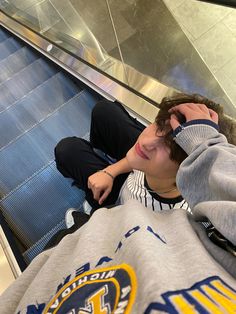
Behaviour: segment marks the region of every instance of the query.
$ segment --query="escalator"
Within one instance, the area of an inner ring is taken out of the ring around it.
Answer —
[[[57,0],[23,0],[0,0],[0,182],[0,222],[5,221],[10,227],[27,263],[40,253],[47,242],[57,231],[65,227],[64,216],[68,207],[81,208],[84,198],[84,193],[71,185],[71,181],[62,177],[55,167],[53,150],[56,144],[61,138],[74,135],[88,139],[91,109],[102,96],[121,102],[132,113],[146,123],[152,122],[158,111],[157,106],[163,97],[170,96],[178,89],[190,93],[200,93],[224,105],[227,114],[235,118],[234,92],[233,71],[228,74],[230,79],[223,89],[210,70],[167,8],[164,1],[111,2],[100,0],[96,8],[93,1],[86,3],[71,0],[64,2]]]
[[[65,180],[55,167],[53,150],[56,144],[61,138],[74,135],[85,138],[89,137],[90,116],[94,104],[102,97],[71,76],[49,60],[5,29],[1,26],[0,31],[0,162],[0,190],[1,196],[0,205],[3,216],[23,248],[23,256],[28,263],[41,252],[48,240],[60,229],[65,227],[64,216],[66,210],[71,207],[81,208],[84,198],[83,192],[71,186],[71,180]]]

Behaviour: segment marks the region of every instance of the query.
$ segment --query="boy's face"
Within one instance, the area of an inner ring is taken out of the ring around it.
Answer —
[[[170,150],[164,142],[163,135],[161,132],[157,131],[157,127],[155,123],[153,123],[146,128],[140,135],[137,140],[135,144],[128,152],[126,156],[130,166],[134,169],[143,171],[146,175],[158,178],[159,179],[164,179],[171,178],[175,177],[179,166],[176,162],[169,159]]]

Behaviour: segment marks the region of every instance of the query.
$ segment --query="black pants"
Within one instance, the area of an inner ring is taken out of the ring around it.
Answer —
[[[123,174],[116,177],[114,181],[112,190],[106,200],[100,205],[94,200],[92,192],[87,186],[88,177],[99,170],[103,169],[108,166],[109,162],[94,152],[93,148],[99,149],[113,158],[119,160],[126,156],[127,151],[134,145],[139,135],[145,127],[128,113],[119,103],[103,100],[96,104],[92,112],[90,134],[90,142],[77,137],[70,137],[62,139],[57,145],[55,149],[55,157],[57,168],[65,177],[72,178],[76,186],[85,192],[85,197],[92,208],[92,213],[100,207],[112,207],[115,203],[119,195],[120,189],[129,174]],[[73,215],[75,221],[75,225],[68,229],[59,231],[48,243],[44,249],[47,249],[58,244],[65,235],[72,233],[89,220],[89,216],[83,213],[77,212]]]
[[[94,199],[92,192],[87,186],[88,177],[99,170],[103,169],[108,166],[108,162],[94,152],[93,148],[99,149],[113,158],[119,160],[126,156],[127,151],[134,145],[139,135],[145,127],[134,118],[130,116],[126,110],[118,103],[103,100],[96,104],[92,112],[90,134],[90,142],[80,138],[74,137],[69,137],[61,140],[55,148],[55,155],[57,168],[65,177],[69,177],[73,179],[76,186],[85,192],[85,198],[94,210],[102,206]],[[119,194],[121,187],[129,174],[122,174],[115,178],[112,191],[102,205],[104,207],[115,204]]]

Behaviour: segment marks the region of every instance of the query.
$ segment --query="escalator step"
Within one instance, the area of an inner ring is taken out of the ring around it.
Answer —
[[[0,152],[1,167],[0,170],[0,179],[1,193],[4,194],[8,193],[15,188],[24,181],[36,171],[42,167],[47,163],[46,159],[40,151],[40,147],[37,147],[37,143],[34,143],[30,136],[26,134],[18,140]]]
[[[18,72],[39,58],[39,54],[38,54],[34,52],[30,49],[25,47],[23,47],[0,62],[0,83],[4,82],[5,81]]]
[[[12,37],[7,33],[9,32],[5,31],[1,26],[0,29],[0,43],[6,40],[7,38]]]
[[[64,219],[65,212],[67,208],[81,206],[84,199],[84,194],[75,187],[71,187],[71,180],[65,180],[57,170],[54,162],[45,168],[36,176],[32,178],[6,199],[2,201],[3,213],[7,218],[9,224],[24,244],[29,247],[35,243],[57,224]]]
[[[2,60],[6,58],[13,53],[24,46],[22,42],[14,39],[15,38],[11,37],[5,40],[0,43],[0,60]]]
[[[24,69],[17,73],[10,79],[0,85],[0,112],[12,104],[19,99],[23,97],[35,88],[40,85],[58,72],[60,70],[52,64],[46,62],[44,59],[39,59],[34,62],[26,67]]]
[[[52,77],[46,82],[30,93],[25,97],[6,110],[0,113],[0,150],[6,145],[13,141],[22,134],[44,119],[59,107],[65,103],[81,91],[81,88],[76,85],[65,75],[61,72]]]
[[[30,137],[35,146],[48,162],[54,159],[54,148],[59,141],[64,137],[73,136],[83,137],[89,132],[91,111],[93,106],[97,100],[90,96],[88,92],[83,91],[81,94],[75,97],[69,101],[57,111],[44,121],[27,133]]]
[[[42,237],[29,248],[23,254],[24,259],[27,264],[31,264],[30,263],[37,255],[41,253],[46,245],[53,236],[59,231],[66,228],[65,220],[64,219],[56,225]],[[56,206],[58,205],[56,204],[55,204]]]
[[[16,99],[11,92],[11,90],[5,87],[4,84],[1,84],[0,87],[0,112],[1,112],[16,101]]]
[[[64,137],[77,135],[76,136],[82,137],[89,131],[90,123],[90,117],[92,108],[98,99],[86,91],[83,92],[69,101],[57,111],[35,127],[12,143],[0,151],[0,158],[1,162],[0,173],[0,184],[3,194],[5,195],[10,192],[44,166],[54,158],[53,152],[54,148],[58,141]]]

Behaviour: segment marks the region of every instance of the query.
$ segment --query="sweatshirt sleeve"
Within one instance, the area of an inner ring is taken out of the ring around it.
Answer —
[[[205,123],[195,123],[193,122],[180,130],[174,139],[179,146],[189,155],[181,164],[177,176],[177,185],[181,193],[190,205],[195,220],[199,220],[203,217],[207,217],[217,229],[232,242],[236,245],[236,232],[235,228],[236,222],[236,147],[228,143],[224,135],[220,134],[215,126]]]
[[[174,139],[179,146],[189,155],[181,164],[177,176],[177,183],[184,197],[186,197],[189,202],[191,207],[202,201],[213,200],[218,201],[216,200],[236,201],[236,147],[228,143],[224,135],[219,133],[215,127],[207,124],[191,124],[181,129]]]

